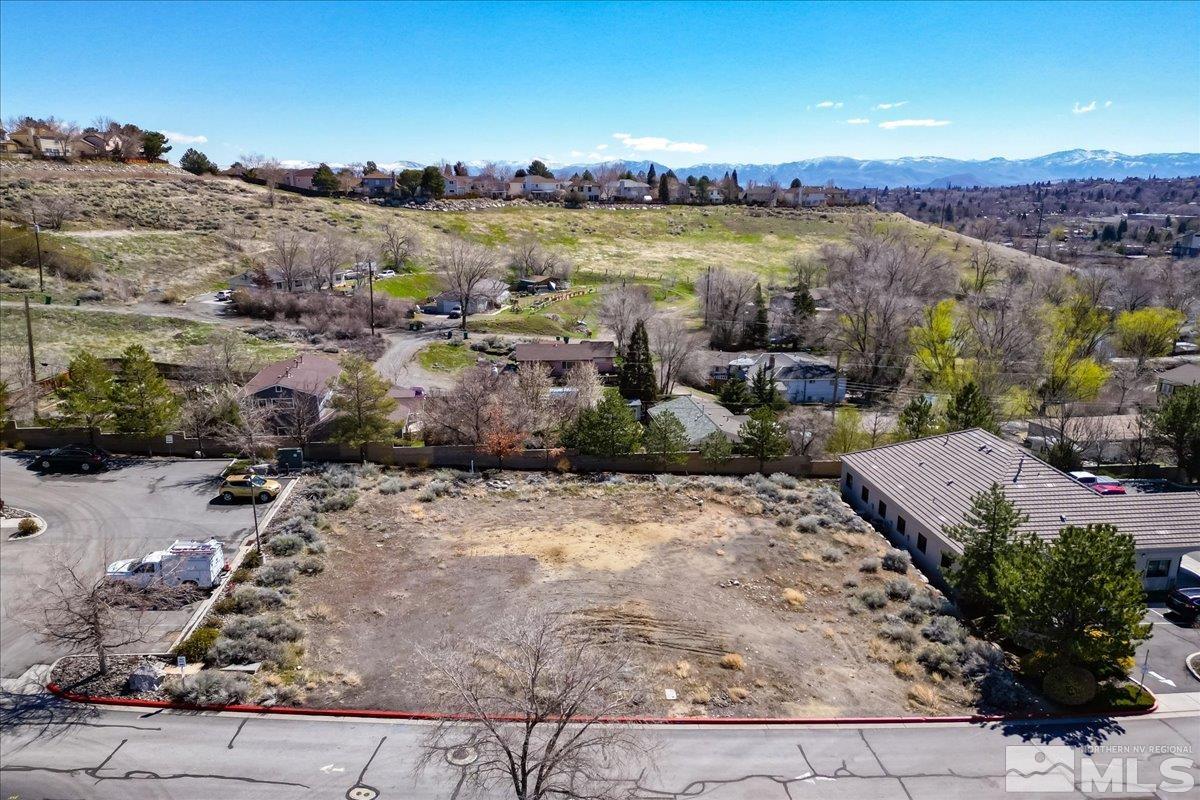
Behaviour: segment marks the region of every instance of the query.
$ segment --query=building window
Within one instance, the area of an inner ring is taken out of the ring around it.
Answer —
[[[940,566],[942,570],[947,570],[953,565],[954,559],[954,555],[949,552],[942,552],[940,559]]]
[[[906,530],[906,521],[903,516],[897,515],[896,524],[896,529],[899,534],[904,534]]]
[[[1170,570],[1171,560],[1150,560],[1147,564],[1145,575],[1148,578],[1155,578],[1168,577]]]
[[[917,540],[917,547],[920,552],[925,553],[927,548],[927,540],[924,534],[918,533]]]
[[[853,475],[847,471],[845,483],[847,487],[853,487]]]
[[[878,504],[878,512],[880,517],[886,519],[887,509],[887,504],[881,500]]]
[[[862,501],[869,502],[869,488],[865,486],[862,486],[860,494]]]

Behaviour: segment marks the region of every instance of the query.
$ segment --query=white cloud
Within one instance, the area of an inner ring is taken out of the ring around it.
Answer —
[[[1104,104],[1104,108],[1109,108],[1113,105],[1113,101],[1109,100],[1106,100]]]
[[[186,144],[203,144],[208,142],[207,136],[202,135],[190,135],[182,133],[165,130],[161,132],[169,139],[171,143]]]
[[[582,151],[576,150],[571,150],[570,152],[570,156],[573,157],[578,157],[583,155]]]
[[[285,159],[280,161],[280,166],[286,169],[303,169],[311,167],[315,167],[318,163],[310,161],[295,159]]]
[[[654,151],[700,153],[707,149],[707,145],[701,143],[672,141],[664,137],[634,137],[627,133],[614,133],[613,138],[620,140],[622,144],[633,150],[640,151]]]
[[[595,148],[595,150],[600,151],[606,150],[609,146],[607,143],[601,143],[603,144],[598,144]]]
[[[843,107],[843,102],[827,100],[816,104],[815,107],[821,109],[831,108],[834,109],[839,109]]]
[[[854,118],[846,120],[847,124],[854,125],[862,125],[869,124],[870,120],[867,118]]]
[[[951,124],[950,120],[926,119],[901,119],[880,123],[879,127],[883,129],[892,129],[914,127],[943,127]]]
[[[906,100],[892,103],[881,103],[874,106],[874,110],[886,110],[903,107],[910,102]]]
[[[1086,105],[1082,105],[1078,102],[1075,103],[1072,112],[1077,115],[1087,114],[1093,112],[1097,109],[1097,101],[1093,100]]]

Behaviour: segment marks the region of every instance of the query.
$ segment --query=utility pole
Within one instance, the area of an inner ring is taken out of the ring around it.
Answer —
[[[39,279],[39,291],[44,293],[44,276],[42,254],[40,243],[40,226],[37,219],[36,203],[31,203],[31,212],[35,237],[35,241]]]
[[[1044,197],[1042,192],[1039,188],[1038,195],[1039,202],[1037,226],[1035,234],[1035,241],[1033,254],[1037,257],[1039,246],[1042,226],[1044,207]]]
[[[34,352],[34,344],[28,295],[23,296],[27,339],[28,359],[30,371],[30,378],[31,384],[37,382],[36,368],[36,364]]]
[[[835,371],[835,381],[833,402],[831,406],[831,419],[835,424],[838,404],[837,391],[838,387],[842,382],[840,367],[843,353],[839,350],[836,356]]]
[[[709,311],[711,292],[711,275],[712,267],[710,263],[706,273],[705,284],[705,299],[704,322],[704,327],[708,329],[709,323]]]
[[[368,267],[369,296],[370,318],[370,324],[371,336],[375,335],[374,293],[373,288],[374,282],[375,262],[368,260]]]

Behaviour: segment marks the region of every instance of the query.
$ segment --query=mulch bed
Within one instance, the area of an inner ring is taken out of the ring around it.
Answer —
[[[100,676],[98,669],[98,659],[93,655],[66,656],[56,664],[49,680],[64,690],[94,696],[126,697],[135,699],[158,700],[168,699],[163,691],[132,693],[127,691],[127,682],[130,674],[142,663],[167,664],[166,660],[155,656],[135,655],[109,655],[108,660],[108,673]]]

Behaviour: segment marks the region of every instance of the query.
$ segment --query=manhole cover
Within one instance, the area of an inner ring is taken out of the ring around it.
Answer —
[[[475,762],[478,757],[478,753],[473,747],[466,745],[462,745],[453,748],[446,751],[445,758],[449,764],[457,766],[466,766]]]
[[[360,783],[350,788],[347,792],[345,796],[348,800],[375,800],[379,795],[379,791],[373,787],[368,786]]]

